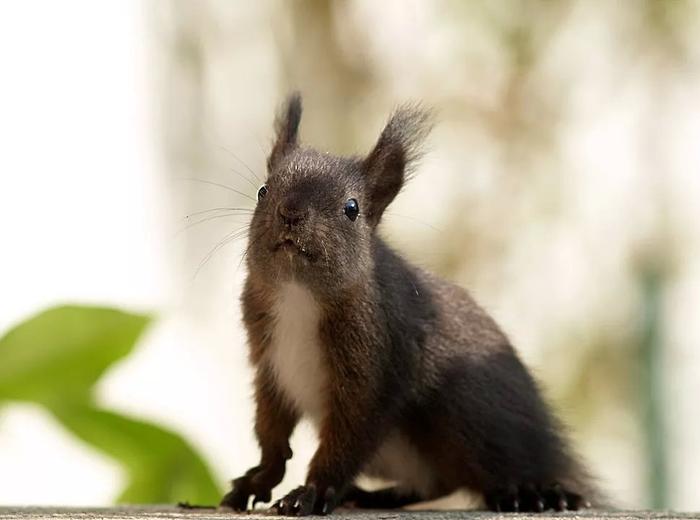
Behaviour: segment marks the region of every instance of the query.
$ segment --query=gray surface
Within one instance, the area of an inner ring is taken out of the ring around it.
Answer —
[[[0,507],[0,520],[76,519],[87,520],[113,519],[118,520],[169,519],[179,520],[190,518],[197,520],[261,519],[268,520],[280,518],[269,514],[256,514],[246,515],[212,509],[185,510],[172,507],[143,506],[139,507],[95,508],[68,508]],[[700,513],[682,513],[655,511],[601,511],[587,510],[583,512],[530,514],[506,514],[466,511],[392,511],[358,512],[342,510],[331,515],[331,519],[336,520],[494,520],[502,518],[526,517],[541,520],[560,518],[574,519],[578,518],[587,519],[603,518],[614,519],[700,519]]]

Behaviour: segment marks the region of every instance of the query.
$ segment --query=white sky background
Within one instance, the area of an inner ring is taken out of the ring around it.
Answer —
[[[160,308],[168,299],[167,263],[162,228],[166,205],[159,186],[153,127],[149,111],[151,92],[145,64],[147,53],[144,20],[137,1],[97,2],[87,0],[66,2],[30,1],[0,3],[0,196],[1,247],[0,268],[0,330],[52,304],[68,301],[107,303],[147,309]],[[37,408],[13,407],[0,417],[0,504],[91,504],[108,503],[118,490],[119,476],[116,465],[92,454],[52,424]]]
[[[158,421],[186,435],[205,455],[222,482],[255,464],[258,456],[251,432],[250,386],[238,317],[237,288],[243,273],[229,269],[236,252],[225,253],[203,272],[193,291],[177,260],[181,244],[173,237],[183,221],[176,213],[160,158],[156,108],[150,27],[141,1],[99,2],[85,0],[59,1],[0,1],[0,331],[46,306],[67,301],[92,302],[159,311],[164,319],[150,331],[136,354],[112,373],[102,385],[100,397],[107,405]],[[632,92],[621,102],[595,113],[594,73],[580,77],[581,87],[564,152],[571,167],[571,226],[558,231],[534,227],[515,250],[513,263],[533,263],[532,275],[523,280],[516,268],[508,300],[491,302],[507,329],[529,349],[541,339],[527,322],[546,318],[549,312],[576,312],[569,304],[583,293],[594,294],[576,247],[606,248],[605,217],[635,197],[636,173],[647,158],[637,156],[633,135],[643,94]],[[121,487],[121,476],[117,465],[74,441],[36,407],[14,405],[0,415],[0,504],[109,504]],[[698,416],[700,323],[700,264],[686,261],[669,297],[670,361],[673,371],[671,418],[675,426],[671,443],[674,483],[671,496],[675,508],[700,509],[698,464],[700,427]],[[700,208],[700,109],[695,102],[700,82],[678,87],[669,103],[677,117],[664,123],[675,144],[667,163],[677,205],[672,215],[687,232],[687,257],[698,259]],[[623,503],[637,504],[644,499],[636,485],[640,468],[629,469],[635,450],[603,438],[590,452],[599,458],[593,464],[617,484]],[[303,428],[294,438],[295,456],[282,490],[301,482],[312,447]],[[428,193],[435,193],[434,182],[427,174],[405,193],[395,212],[405,214]],[[529,298],[548,282],[556,287],[555,309],[529,304]],[[459,142],[438,148],[426,167],[459,160]],[[538,252],[552,264],[535,265],[531,257],[542,241],[540,233],[552,238],[547,250]],[[604,46],[597,24],[583,22],[590,40]],[[615,263],[599,266],[607,281],[615,276]],[[603,76],[607,63],[596,64],[594,55],[589,69]],[[260,89],[252,74],[245,79],[250,93]],[[436,74],[440,73],[439,53],[428,58]],[[570,237],[570,229],[577,229],[589,242]],[[373,3],[357,4],[370,15]],[[399,17],[393,31],[402,34]],[[186,303],[194,293],[199,301]],[[614,460],[609,468],[600,460]]]

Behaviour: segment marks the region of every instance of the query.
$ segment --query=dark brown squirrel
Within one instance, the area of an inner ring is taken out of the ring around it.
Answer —
[[[248,275],[241,298],[252,363],[255,369],[256,435],[262,451],[260,463],[234,482],[221,504],[242,511],[258,502],[270,502],[272,489],[282,481],[287,460],[293,456],[288,441],[300,418],[309,418],[318,430],[319,444],[309,466],[307,481],[271,506],[282,515],[327,514],[340,504],[371,508],[396,508],[466,489],[481,495],[487,509],[502,511],[574,510],[589,506],[596,495],[585,470],[576,459],[534,381],[502,331],[465,290],[409,264],[376,234],[383,213],[404,185],[432,123],[430,113],[417,105],[403,105],[394,112],[368,157],[338,157],[299,145],[298,136],[302,107],[299,93],[289,97],[275,124],[276,139],[267,163],[269,177],[258,193],[247,252]],[[353,483],[361,473],[394,481],[395,487],[366,492]]]

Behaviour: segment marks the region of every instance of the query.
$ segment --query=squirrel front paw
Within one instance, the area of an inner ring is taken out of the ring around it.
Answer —
[[[312,514],[328,514],[337,506],[337,496],[334,488],[329,486],[321,494],[314,484],[309,484],[304,486],[300,486],[291,491],[284,497],[273,504],[271,508],[275,513],[285,516],[306,516]]]
[[[266,503],[270,501],[272,488],[281,481],[281,476],[278,471],[260,466],[257,466],[247,471],[246,474],[232,481],[232,490],[223,497],[220,503],[220,507],[227,507],[240,512],[248,510],[248,506],[251,496],[253,497],[253,509],[258,502]]]

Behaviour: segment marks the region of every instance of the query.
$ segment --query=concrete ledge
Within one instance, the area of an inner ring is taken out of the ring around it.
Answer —
[[[200,509],[188,510],[165,506],[139,506],[135,507],[91,508],[8,507],[0,507],[0,520],[66,520],[70,519],[85,520],[129,520],[164,519],[182,520],[186,519],[199,520],[230,520],[234,518],[242,520],[253,519],[267,520],[283,518],[263,513],[255,514],[239,514],[213,509]],[[682,513],[658,511],[612,511],[590,510],[578,512],[530,514],[505,514],[476,511],[387,511],[361,512],[346,510],[339,510],[329,517],[333,520],[489,520],[523,518],[531,518],[540,520],[561,519],[611,519],[615,520],[660,519],[691,519],[700,520],[700,513]]]

